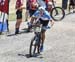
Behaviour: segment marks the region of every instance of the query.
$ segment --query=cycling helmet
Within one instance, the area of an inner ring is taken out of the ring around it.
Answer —
[[[38,10],[40,11],[41,10],[45,11],[45,8],[43,7],[39,7]]]

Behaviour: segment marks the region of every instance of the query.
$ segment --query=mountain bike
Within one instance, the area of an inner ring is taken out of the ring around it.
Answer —
[[[30,45],[29,52],[30,57],[36,56],[36,54],[40,54],[40,50],[41,42],[41,31],[43,28],[41,24],[39,23],[40,24],[36,24],[32,26],[32,29],[35,35],[34,36],[31,41]],[[46,29],[49,29],[51,27],[46,27]]]

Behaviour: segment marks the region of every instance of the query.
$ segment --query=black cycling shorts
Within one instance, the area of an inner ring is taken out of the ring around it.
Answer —
[[[18,10],[16,11],[17,19],[22,19],[22,11]]]
[[[49,20],[45,20],[39,19],[41,24],[44,25],[41,27],[43,27],[41,31],[42,33],[46,31],[47,30],[43,28],[47,26],[48,26]]]
[[[45,20],[39,19],[41,24],[44,26],[47,26],[49,22],[49,20]]]

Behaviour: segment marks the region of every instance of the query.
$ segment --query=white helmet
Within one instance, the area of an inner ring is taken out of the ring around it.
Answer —
[[[43,7],[39,7],[38,10],[42,10],[45,11],[45,8]]]

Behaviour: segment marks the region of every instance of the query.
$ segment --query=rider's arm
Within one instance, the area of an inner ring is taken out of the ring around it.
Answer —
[[[36,17],[31,17],[30,23],[33,24],[34,20],[36,20]]]
[[[54,21],[51,17],[48,11],[47,14],[49,16],[47,16],[50,22],[51,22],[51,26],[55,25],[54,24]]]
[[[34,23],[32,22],[38,18],[38,16],[39,12],[37,10],[32,16],[30,22],[30,23]]]

